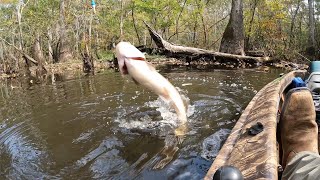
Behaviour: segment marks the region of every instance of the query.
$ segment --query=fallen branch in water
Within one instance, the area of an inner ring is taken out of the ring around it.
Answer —
[[[172,44],[163,39],[156,31],[151,28],[152,27],[145,22],[144,22],[148,29],[150,35],[157,46],[159,48],[163,50],[165,55],[170,57],[181,58],[185,58],[189,61],[202,59],[215,61],[217,58],[221,59],[225,62],[231,61],[239,63],[242,61],[249,64],[262,64],[267,63],[272,61],[270,57],[259,57],[245,56],[225,53],[217,52],[214,51],[197,48],[191,47],[186,47]]]

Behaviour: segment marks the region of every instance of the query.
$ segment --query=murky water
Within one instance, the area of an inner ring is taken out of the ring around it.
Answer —
[[[163,73],[180,91],[190,102],[187,134],[183,137],[176,138],[173,132],[177,124],[175,114],[154,94],[136,85],[128,78],[124,79],[117,73],[111,72],[94,76],[81,77],[74,79],[30,86],[27,82],[13,80],[0,83],[0,179],[129,179],[200,179],[205,175],[220,147],[243,110],[254,95],[267,83],[279,76],[280,71],[276,70],[267,73],[250,70],[215,70],[211,72],[177,72]]]

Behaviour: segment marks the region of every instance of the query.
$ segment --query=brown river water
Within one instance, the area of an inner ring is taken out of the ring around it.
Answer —
[[[0,82],[0,179],[199,179],[203,178],[234,124],[253,96],[266,84],[279,76],[282,71],[273,69],[269,72],[259,72],[255,70],[219,70],[195,71],[162,71],[161,73],[173,83],[190,103],[188,110],[188,129],[185,135],[181,137],[175,137],[174,132],[177,122],[174,111],[170,110],[165,103],[154,94],[136,85],[128,78],[122,78],[118,72],[109,72],[92,76],[82,76],[67,80],[60,77],[54,82],[30,85],[28,80],[7,80]]]

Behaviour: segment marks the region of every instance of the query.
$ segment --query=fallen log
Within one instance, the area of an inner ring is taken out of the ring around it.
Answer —
[[[1,40],[2,40],[10,46],[11,46],[15,49],[20,53],[21,53],[26,60],[28,60],[36,65],[38,65],[38,62],[33,58],[26,53],[25,52],[14,45],[10,43],[4,39],[1,38]]]
[[[163,49],[163,51],[166,56],[178,58],[184,58],[189,62],[195,60],[208,60],[213,61],[220,60],[220,62],[233,62],[240,63],[244,62],[250,64],[254,64],[258,65],[267,63],[272,61],[270,57],[258,57],[246,56],[231,54],[212,51],[198,48],[181,46],[172,44],[163,39],[160,34],[159,34],[154,30],[151,28],[152,27],[145,22],[144,22],[148,29],[150,35],[153,40],[157,46],[158,48]]]
[[[247,51],[244,53],[248,56],[257,57],[265,57],[266,56],[264,51]]]

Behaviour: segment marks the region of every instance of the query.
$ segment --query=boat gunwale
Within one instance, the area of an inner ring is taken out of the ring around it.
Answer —
[[[279,154],[277,148],[276,131],[277,133],[277,124],[279,120],[279,114],[278,112],[281,101],[281,97],[285,89],[290,85],[293,78],[297,76],[304,76],[306,71],[292,71],[274,80],[263,87],[253,98],[249,103],[233,128],[229,136],[219,152],[213,163],[204,178],[206,180],[211,180],[214,174],[219,167],[226,165],[232,165],[238,168],[243,174],[245,179],[278,179]],[[250,136],[246,133],[247,129],[261,120],[264,119],[262,123],[265,128],[263,132],[256,136]],[[263,142],[263,139],[266,139],[266,144],[261,146],[259,152],[263,150],[263,147],[266,147],[260,157],[256,149],[250,149],[247,151],[246,145],[249,143],[257,145]],[[269,107],[263,112],[256,113],[254,110],[257,104],[264,106],[266,102],[266,96],[270,97],[267,100],[273,107]],[[257,165],[253,162],[248,162],[248,159],[253,159],[258,157],[260,161]],[[248,167],[248,163],[255,164]],[[267,113],[267,117],[263,116]],[[258,114],[261,113],[261,118]]]

